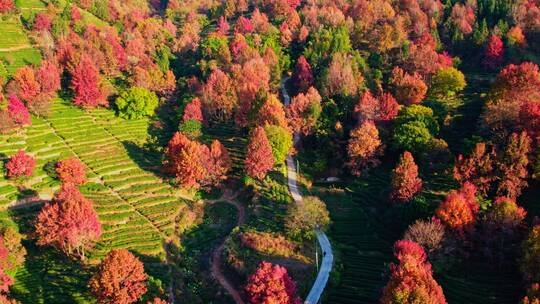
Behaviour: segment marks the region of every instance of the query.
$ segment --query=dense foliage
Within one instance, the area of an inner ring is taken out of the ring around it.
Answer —
[[[147,89],[139,87],[131,87],[131,88],[121,93],[119,97],[115,100],[116,107],[118,108],[120,117],[131,119],[136,119],[144,117],[153,115],[155,109],[158,105],[158,98],[156,94],[152,92]]]

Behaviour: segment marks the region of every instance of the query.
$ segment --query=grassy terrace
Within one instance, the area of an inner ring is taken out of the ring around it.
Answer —
[[[41,54],[39,50],[33,48],[29,39],[25,32],[18,16],[13,16],[5,20],[0,20],[0,76],[6,77],[11,74],[20,67],[30,64],[38,64],[41,59]],[[38,5],[35,0],[31,1],[20,1],[23,2],[21,9],[24,14],[26,11],[31,12],[37,9]],[[38,1],[44,7],[40,1]]]
[[[113,248],[128,248],[142,257],[150,274],[159,273],[161,277],[167,274],[161,261],[164,256],[163,240],[173,234],[177,217],[187,208],[186,199],[154,173],[160,164],[160,158],[142,148],[148,137],[147,129],[149,124],[147,120],[128,121],[115,117],[112,111],[103,108],[86,112],[60,100],[55,100],[50,118],[44,119],[34,117],[32,125],[14,134],[0,136],[0,154],[4,158],[13,154],[19,149],[24,149],[36,158],[37,166],[33,177],[17,184],[0,177],[0,208],[3,219],[9,215],[24,230],[29,231],[31,221],[40,209],[39,205],[24,206],[26,196],[21,194],[19,189],[28,196],[38,194],[43,198],[50,198],[59,185],[49,168],[59,159],[74,156],[80,158],[88,167],[87,174],[90,181],[80,189],[87,197],[93,200],[103,226],[103,234],[99,243],[89,254],[90,261],[95,262]],[[74,296],[70,291],[58,290],[42,291],[43,283],[51,284],[35,276],[52,255],[59,258],[49,263],[62,265],[70,262],[43,249],[35,249],[29,244],[29,261],[16,277],[15,293],[20,298],[37,304],[48,297],[66,293]],[[51,278],[53,284],[63,285],[74,279],[69,276],[71,269],[59,267]],[[74,265],[77,270],[82,271],[80,265]],[[73,290],[86,290],[84,286]],[[65,302],[75,301],[76,296]],[[64,303],[62,299],[54,303]]]

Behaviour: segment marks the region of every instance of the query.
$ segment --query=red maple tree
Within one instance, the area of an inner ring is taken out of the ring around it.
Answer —
[[[9,116],[15,124],[20,126],[25,125],[31,125],[31,118],[27,108],[19,99],[15,94],[11,94],[8,98],[8,110]]]
[[[494,171],[494,160],[496,155],[494,149],[488,150],[486,143],[481,142],[476,144],[471,154],[466,158],[461,155],[459,155],[454,167],[454,173],[453,174],[455,179],[462,184],[466,182],[469,182],[475,185],[480,192],[484,194],[490,189],[491,183],[495,180]]]
[[[204,113],[206,118],[215,121],[224,121],[229,119],[232,115],[233,111],[237,104],[237,96],[232,81],[228,75],[219,69],[215,69],[210,75],[206,83],[202,88],[201,99]]]
[[[401,202],[405,202],[411,200],[414,195],[422,189],[422,180],[418,176],[418,166],[415,164],[414,159],[411,153],[406,150],[399,161],[397,166],[392,173],[392,189],[391,198],[396,201]]]
[[[256,271],[248,278],[248,282],[245,288],[250,303],[255,304],[264,304],[268,303],[285,304],[300,304],[301,302],[300,298],[296,295],[296,287],[294,282],[288,274],[286,268],[279,265],[274,265],[268,262],[262,261]]]
[[[528,184],[526,180],[529,174],[527,167],[529,163],[528,155],[531,150],[531,140],[527,133],[523,131],[524,132],[511,134],[502,156],[502,159],[499,163],[499,168],[501,179],[498,186],[497,192],[499,195],[514,198],[518,197],[521,193],[522,189],[525,188]]]
[[[99,219],[91,201],[85,198],[73,184],[63,184],[60,189],[55,195],[54,200],[44,206],[38,216],[37,223],[35,228],[38,240],[38,245],[51,245],[56,247],[68,254],[72,254],[74,249],[77,255],[84,259],[85,252],[101,235],[101,226]]]
[[[136,302],[147,292],[147,276],[144,270],[144,265],[139,259],[126,249],[119,249],[117,250],[112,250],[103,260],[100,264],[97,271],[90,280],[89,284],[92,291],[97,298],[99,303],[104,303],[127,304]]]
[[[199,98],[195,98],[185,106],[184,112],[182,117],[182,121],[185,122],[189,120],[194,120],[198,121],[202,123],[204,122],[203,114],[202,113],[201,102]]]
[[[56,168],[56,172],[59,178],[62,183],[78,185],[83,185],[86,181],[86,166],[78,159],[74,157],[58,161]]]
[[[14,282],[13,278],[12,278],[4,272],[4,270],[0,268],[0,291],[7,292],[9,291],[9,288]],[[5,303],[3,301],[2,303],[2,298],[0,296],[0,303],[3,304]]]
[[[29,155],[23,150],[19,150],[15,155],[11,156],[9,160],[5,166],[6,170],[6,174],[8,178],[17,178],[23,176],[31,176],[36,165],[36,163],[33,157]]]
[[[261,127],[256,127],[253,131],[248,145],[245,163],[245,168],[248,175],[258,179],[263,179],[269,171],[273,168],[274,160],[270,143],[263,128]]]
[[[460,236],[464,236],[464,233],[472,229],[475,221],[475,210],[476,200],[471,203],[469,192],[459,191],[452,191],[435,211],[436,216],[446,225],[454,231]]]
[[[8,12],[14,8],[14,1],[12,0],[0,0],[0,14],[3,14]]]
[[[267,124],[280,126],[289,130],[288,123],[283,105],[279,100],[276,95],[270,94],[258,113],[257,120],[257,126],[264,126]]]
[[[404,71],[399,67],[395,67],[392,72],[390,83],[393,87],[395,91],[395,96],[398,102],[405,105],[416,104],[420,103],[424,98],[427,92],[427,86],[420,76],[417,74],[409,74]]]
[[[52,21],[50,17],[45,13],[37,13],[35,17],[33,25],[33,30],[40,31],[48,31],[50,30],[52,25]]]
[[[53,94],[61,88],[61,83],[60,76],[61,72],[59,67],[54,62],[50,61],[42,61],[42,62],[36,74],[37,80],[41,87],[41,92],[47,94]]]
[[[228,152],[224,145],[218,140],[213,140],[209,148],[203,145],[205,151],[200,154],[203,158],[203,164],[206,171],[206,175],[204,179],[204,182],[206,185],[217,186],[222,182],[227,179],[227,173],[232,169],[232,163],[229,156]]]
[[[348,144],[347,149],[349,160],[347,164],[350,169],[352,174],[356,176],[361,176],[362,172],[372,167],[374,167],[380,164],[378,157],[381,155],[383,146],[379,137],[379,133],[373,121],[364,121],[359,127],[352,130]]]
[[[75,93],[74,102],[76,105],[87,108],[94,108],[101,105],[105,106],[107,105],[107,101],[103,92],[100,86],[100,78],[99,71],[96,67],[92,59],[88,55],[83,55],[80,60],[80,61],[73,69],[71,74],[72,74],[71,86]]]
[[[300,93],[296,96],[292,98],[290,105],[286,109],[286,113],[292,128],[295,132],[300,132],[306,135],[310,134],[317,121],[318,118],[321,113],[321,97],[318,92],[314,87],[310,87],[304,95],[304,93]]]
[[[484,57],[482,61],[483,65],[490,69],[496,69],[501,66],[504,60],[504,48],[503,41],[496,34],[492,34],[486,46]]]
[[[8,92],[16,95],[23,101],[28,104],[32,102],[35,97],[40,93],[40,85],[37,81],[35,76],[34,71],[30,66],[24,66],[16,70],[14,74],[12,79],[6,88]]]
[[[183,186],[189,188],[194,187],[196,188],[200,186],[200,182],[205,178],[207,173],[203,163],[201,156],[205,154],[201,144],[193,140],[191,140],[185,135],[179,132],[176,132],[169,142],[165,153],[167,156],[165,163],[164,161],[165,170],[174,175],[177,181]]]
[[[399,297],[400,303],[422,303],[443,304],[447,303],[441,286],[434,280],[431,265],[427,260],[427,256],[423,248],[415,242],[408,240],[399,240],[394,245],[394,254],[399,264],[392,263],[390,266],[391,274],[390,279],[383,291],[380,303],[385,304],[395,303]]]
[[[226,20],[224,16],[220,16],[219,21],[218,19],[217,32],[220,34],[226,36],[228,33],[230,29],[230,26]]]
[[[240,16],[237,20],[234,28],[235,32],[236,33],[245,34],[250,33],[254,31],[254,27],[251,21],[247,18],[243,16]]]
[[[295,69],[292,80],[295,86],[299,93],[306,92],[314,83],[314,79],[311,67],[307,61],[307,60],[302,54],[298,59],[296,64]]]

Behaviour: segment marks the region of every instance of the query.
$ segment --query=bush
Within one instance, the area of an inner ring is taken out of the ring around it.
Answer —
[[[23,150],[19,150],[18,153],[10,157],[10,160],[5,164],[6,170],[6,174],[8,178],[16,178],[24,176],[31,176],[35,167],[36,163],[32,156],[28,155]]]
[[[193,119],[190,119],[180,124],[179,127],[178,131],[186,135],[192,139],[199,138],[202,134],[202,123],[198,121]]]
[[[296,246],[291,242],[286,239],[280,235],[275,235],[271,233],[265,232],[252,231],[248,231],[240,234],[240,238],[242,245],[256,251],[264,253],[270,255],[275,255],[287,258],[292,256],[294,252]]]
[[[147,89],[139,87],[132,87],[121,94],[116,100],[116,105],[119,111],[119,116],[124,118],[131,119],[138,119],[147,116],[153,115],[155,110],[158,105],[158,98],[156,94],[152,92]]]

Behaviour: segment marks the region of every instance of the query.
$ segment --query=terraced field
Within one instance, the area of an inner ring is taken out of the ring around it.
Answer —
[[[24,228],[27,219],[32,219],[41,206],[32,204],[32,197],[38,195],[44,199],[50,198],[58,185],[50,169],[58,159],[74,156],[86,164],[89,181],[81,190],[89,198],[93,200],[103,226],[103,235],[96,247],[89,254],[90,261],[95,262],[113,248],[128,248],[146,260],[146,268],[149,273],[160,273],[162,277],[168,274],[162,261],[164,256],[163,240],[173,235],[177,217],[188,208],[187,199],[153,172],[159,168],[160,158],[142,147],[148,138],[147,129],[149,124],[148,120],[127,121],[116,117],[112,111],[105,109],[98,109],[91,112],[86,112],[60,100],[56,100],[49,119],[33,118],[33,125],[15,134],[0,136],[0,153],[5,157],[13,154],[19,149],[24,149],[36,158],[37,167],[32,178],[19,184],[15,184],[0,177],[0,208],[4,214],[8,213]],[[25,279],[25,270],[17,278],[17,285],[23,290],[34,292]],[[22,192],[28,195],[21,195],[19,189],[27,189]]]
[[[371,175],[368,183],[362,183],[361,191],[350,192],[350,188],[346,190],[337,188],[317,187],[313,189],[327,204],[333,223],[328,234],[332,240],[333,247],[337,250],[340,263],[335,268],[340,274],[340,279],[337,285],[330,285],[326,292],[327,303],[377,303],[379,292],[386,282],[383,275],[387,268],[387,264],[393,259],[391,249],[394,237],[390,235],[389,231],[376,215],[382,205],[379,195],[384,188],[385,179],[378,175]]]
[[[155,170],[159,165],[159,158],[137,147],[143,144],[147,136],[148,120],[127,121],[116,118],[110,110],[102,109],[88,113],[57,100],[53,107],[53,116],[48,119],[34,118],[32,126],[14,136],[0,136],[0,142],[5,142],[0,152],[6,155],[14,154],[18,149],[25,149],[37,158],[38,169],[31,180],[24,183],[25,187],[38,191],[48,198],[57,182],[43,169],[62,157],[75,156],[81,159],[88,167],[89,183],[83,188],[83,192],[96,203],[96,208],[104,225],[105,233],[97,249],[93,253],[92,257],[99,257],[104,253],[101,248],[129,247],[144,254],[154,254],[162,252],[159,236],[171,236],[174,231],[174,218],[186,207],[185,202],[173,188],[150,170]],[[0,201],[3,207],[13,204],[17,197],[17,188],[10,182],[0,179]],[[156,167],[144,167],[150,163]]]
[[[25,32],[18,16],[13,16],[5,20],[0,20],[0,76],[4,77],[10,75],[17,69],[22,66],[30,64],[38,64],[41,59],[41,55],[40,51],[34,48]],[[31,12],[34,8],[28,7],[28,12]]]

